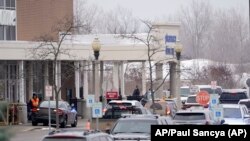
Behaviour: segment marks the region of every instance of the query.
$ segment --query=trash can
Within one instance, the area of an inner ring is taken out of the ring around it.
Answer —
[[[22,103],[18,103],[17,105],[18,119],[19,124],[23,124],[27,123],[27,105]]]

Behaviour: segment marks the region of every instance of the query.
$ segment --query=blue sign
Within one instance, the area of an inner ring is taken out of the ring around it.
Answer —
[[[95,101],[95,96],[93,95],[88,95],[87,98],[87,107],[91,107],[92,105]]]
[[[216,117],[221,117],[221,112],[220,111],[216,111],[215,113]]]
[[[176,36],[172,35],[166,35],[165,38],[165,43],[169,42],[173,43],[176,42]]]
[[[92,106],[92,117],[95,118],[101,118],[102,116],[102,103],[98,102],[99,103],[93,103]]]
[[[212,104],[217,104],[217,103],[216,99],[212,99]]]
[[[174,55],[174,48],[166,47],[165,50],[165,54],[168,55]]]

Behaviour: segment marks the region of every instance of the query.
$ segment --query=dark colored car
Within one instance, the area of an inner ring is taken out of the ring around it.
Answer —
[[[77,125],[77,113],[75,109],[70,106],[68,102],[64,101],[59,101],[58,104],[58,110],[56,110],[56,101],[50,101],[50,104],[49,101],[44,101],[40,103],[38,110],[38,113],[37,111],[32,119],[32,125],[35,126],[39,123],[43,123],[44,125],[48,125],[49,116],[48,114],[49,106],[50,105],[51,121],[52,125],[56,123],[56,111],[59,115],[59,119],[60,127],[65,128],[69,123],[72,127],[76,127]]]
[[[238,104],[238,103],[241,99],[245,99],[249,98],[247,96],[247,92],[244,90],[231,89],[229,90],[224,90],[221,94],[219,98],[220,103],[223,104]]]
[[[170,124],[170,120],[171,121],[168,117],[155,115],[127,115],[117,120],[112,129],[108,131],[112,136],[114,139],[115,140],[137,140],[135,141],[142,140],[150,140],[151,130],[151,125],[165,125]]]
[[[109,134],[98,131],[73,131],[64,130],[62,131],[57,131],[53,132],[49,135],[45,136],[42,141],[114,141],[112,137]]]

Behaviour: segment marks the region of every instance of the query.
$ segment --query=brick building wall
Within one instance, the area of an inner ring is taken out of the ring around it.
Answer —
[[[66,18],[73,17],[73,0],[16,0],[17,25],[17,40],[24,40],[31,41],[36,39],[42,35],[46,34],[50,34],[53,38],[53,39],[57,39],[58,35],[58,33],[52,32],[52,27],[57,25],[58,21]]]

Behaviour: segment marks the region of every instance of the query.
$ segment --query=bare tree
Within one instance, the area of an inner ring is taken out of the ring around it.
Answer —
[[[202,49],[209,47],[210,39],[210,27],[212,23],[212,9],[208,1],[193,0],[190,6],[186,8],[182,8],[180,15],[181,27],[181,39],[184,44],[185,48],[190,48],[183,53],[185,53],[189,55],[193,58],[198,58],[202,57],[203,58],[205,54],[203,54]]]
[[[52,67],[53,73],[52,84],[56,102],[56,111],[58,108],[59,94],[60,94],[62,87],[60,87],[57,83],[57,77],[59,77],[62,75],[57,73],[57,69],[56,65],[57,65],[60,58],[60,56],[65,55],[71,57],[72,57],[70,53],[69,54],[69,49],[63,47],[63,42],[68,39],[66,37],[77,29],[85,26],[80,23],[74,20],[74,18],[70,17],[71,18],[66,17],[53,26],[52,31],[60,34],[59,38],[57,39],[53,38],[50,34],[42,35],[36,40],[40,42],[40,46],[33,48],[32,53],[34,58],[41,60],[47,60],[52,61]],[[56,115],[56,128],[59,128],[59,116],[57,112]],[[67,66],[70,67],[69,66],[74,69],[79,69],[74,66],[74,64],[70,63],[66,63]],[[65,76],[70,77],[69,73],[67,73],[63,72],[67,75],[63,75]],[[71,69],[69,68],[68,70],[73,70]]]
[[[138,32],[139,28],[139,21],[135,18],[134,17],[131,11],[127,9],[120,6],[116,7],[116,8],[109,11],[101,11],[102,15],[97,18],[99,18],[96,23],[97,25],[96,32],[100,33],[109,34],[131,33],[135,33]]]
[[[155,26],[154,27],[150,21],[142,21],[143,23],[146,27],[146,34],[143,36],[134,33],[128,34],[121,34],[121,37],[124,38],[132,39],[137,42],[143,43],[147,49],[147,60],[149,68],[149,76],[150,90],[152,95],[152,102],[154,106],[155,104],[155,94],[164,83],[169,73],[165,75],[162,82],[158,84],[156,78],[153,77],[153,73],[154,73],[157,63],[163,63],[161,62],[166,60],[161,60],[155,61],[154,58],[159,52],[163,52],[164,50],[160,44],[161,44],[160,42],[161,40],[157,37],[156,36],[157,30]],[[155,109],[153,106],[153,113],[155,113]]]

